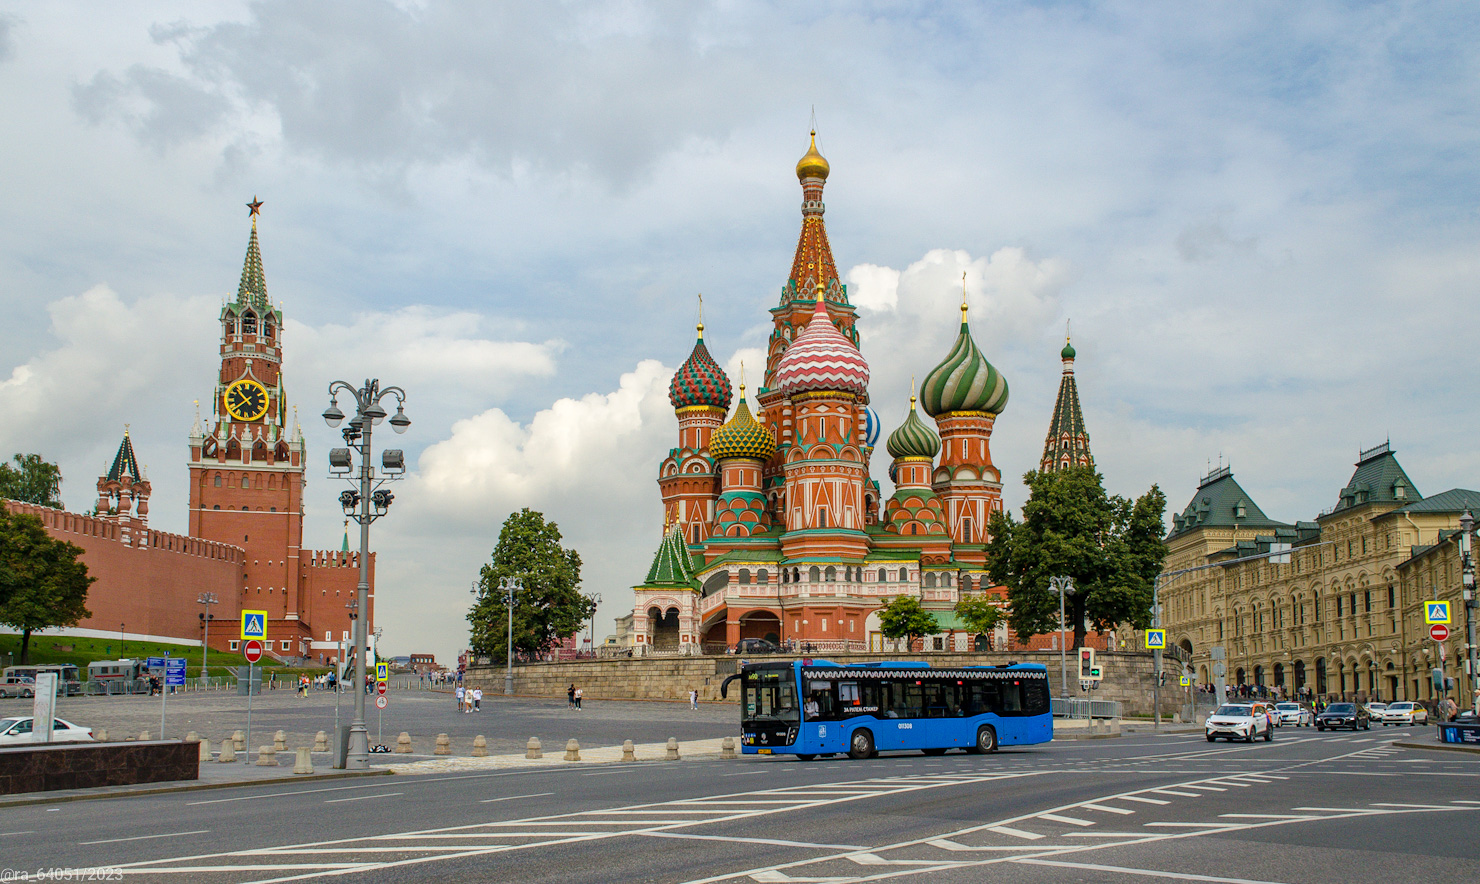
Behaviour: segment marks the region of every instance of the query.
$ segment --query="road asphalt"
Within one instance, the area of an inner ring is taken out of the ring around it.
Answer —
[[[867,761],[837,759],[803,762],[786,756],[398,775],[363,781],[289,783],[5,809],[0,826],[3,865],[21,871],[60,867],[122,868],[129,880],[213,882],[278,881],[758,882],[890,880],[945,882],[1181,881],[1250,882],[1473,882],[1480,874],[1480,757],[1392,746],[1418,732],[1331,734],[1286,727],[1272,743],[1208,745],[1199,734],[1142,735],[1005,750],[989,756],[889,754]]]

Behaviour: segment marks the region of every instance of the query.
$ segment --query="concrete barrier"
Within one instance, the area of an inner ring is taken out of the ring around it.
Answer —
[[[254,765],[266,767],[273,766],[279,766],[276,756],[276,751],[270,746],[264,745],[259,748],[258,757]]]
[[[273,737],[273,747],[274,751],[281,752],[287,750],[286,739],[286,733],[282,730],[277,730]]]
[[[397,739],[397,744],[394,750],[395,753],[404,754],[411,754],[413,750],[412,740],[408,732],[401,732]]]
[[[580,747],[577,739],[569,739],[566,745],[564,757],[564,761],[580,761]]]
[[[450,739],[447,734],[443,733],[437,735],[435,743],[434,754],[437,755],[448,756],[452,754]]]
[[[633,741],[629,740],[624,741],[622,749],[623,749],[622,761],[627,762],[636,761],[635,751]]]
[[[316,733],[314,745],[311,750],[314,752],[328,752],[329,748],[327,740],[327,735],[323,730]]]
[[[731,759],[736,758],[734,738],[729,736],[722,738],[720,758],[724,759]]]
[[[143,730],[139,735],[137,739],[140,741],[151,741],[151,735],[148,730]]]
[[[95,739],[99,742],[107,742],[108,740],[107,728],[97,728],[94,733]]]
[[[489,754],[485,737],[481,734],[474,737],[472,753],[472,757],[487,757]]]
[[[311,751],[310,747],[299,747],[296,751],[295,763],[293,773],[297,775],[314,773],[314,769],[312,764]]]
[[[542,758],[542,750],[540,740],[536,737],[532,737],[527,741],[525,759],[538,759]]]
[[[198,760],[203,763],[212,762],[212,756],[209,739],[201,739],[199,742],[199,753]]]
[[[184,742],[195,742],[200,739],[196,731],[190,730],[185,737]]]
[[[666,760],[680,760],[680,755],[678,742],[675,738],[671,737],[667,740],[666,747]]]
[[[246,748],[245,743],[245,737],[243,731],[239,730],[233,732],[231,738],[236,752],[244,752]]]
[[[217,761],[221,763],[235,763],[237,760],[235,752],[235,745],[232,740],[229,739],[222,741],[221,750],[218,756]]]

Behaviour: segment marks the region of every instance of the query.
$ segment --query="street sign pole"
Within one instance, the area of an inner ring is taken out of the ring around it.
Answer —
[[[1159,731],[1161,726],[1161,707],[1160,703],[1161,695],[1160,688],[1162,676],[1162,650],[1156,647],[1153,651],[1153,695],[1154,717],[1154,730]],[[1159,592],[1161,577],[1160,573],[1155,579],[1153,585],[1152,616],[1152,627],[1160,629],[1161,625],[1160,615]]]
[[[243,761],[246,762],[251,750],[251,731],[252,699],[254,691],[254,663],[249,662],[248,683],[247,687],[248,691],[247,713],[245,737],[245,750],[243,753]]]
[[[161,684],[161,716],[160,737],[161,741],[165,739],[166,712],[167,700],[169,692],[168,679],[168,668],[166,668]]]

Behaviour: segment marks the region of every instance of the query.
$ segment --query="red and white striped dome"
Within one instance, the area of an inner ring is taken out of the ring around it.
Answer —
[[[835,327],[827,313],[825,301],[819,298],[812,319],[787,350],[778,365],[773,379],[777,387],[787,397],[807,391],[838,391],[861,395],[865,394],[869,379],[869,369],[866,361],[854,344]]]

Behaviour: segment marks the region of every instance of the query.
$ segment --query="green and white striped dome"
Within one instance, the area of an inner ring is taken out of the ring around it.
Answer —
[[[916,407],[916,398],[912,396],[908,415],[904,423],[889,436],[886,445],[888,453],[895,459],[910,457],[932,458],[940,451],[941,443],[937,433],[919,419]]]
[[[971,337],[966,318],[966,306],[962,304],[962,321],[958,337],[949,355],[926,376],[921,387],[921,403],[926,413],[934,417],[951,412],[974,411],[998,414],[1005,409],[1009,394],[1007,381],[983,355]]]

